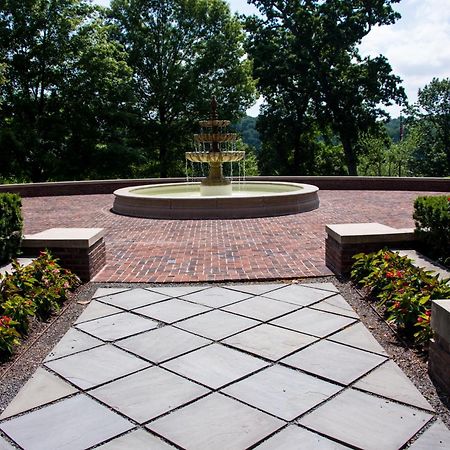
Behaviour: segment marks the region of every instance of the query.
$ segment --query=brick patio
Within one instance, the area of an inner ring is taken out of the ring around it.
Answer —
[[[396,227],[414,227],[412,216],[414,199],[419,195],[429,195],[433,193],[394,191],[319,191],[321,205],[318,210],[301,214],[271,218],[208,221],[204,220],[193,221],[183,220],[178,221],[131,218],[114,214],[110,211],[113,200],[113,195],[95,195],[27,198],[23,198],[23,211],[25,219],[25,233],[33,233],[54,227],[97,227],[106,229],[107,263],[105,269],[96,276],[94,282],[178,282],[285,279],[292,278],[331,275],[324,258],[325,240],[325,224],[355,222],[377,222]]]

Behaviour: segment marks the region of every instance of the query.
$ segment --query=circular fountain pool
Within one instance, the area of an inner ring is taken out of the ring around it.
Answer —
[[[244,182],[233,184],[232,196],[200,196],[200,183],[183,183],[148,185],[124,188],[115,191],[113,211],[119,214],[137,217],[168,219],[228,219],[266,217],[299,213],[316,209],[319,205],[318,188],[312,185],[291,183],[273,182]]]

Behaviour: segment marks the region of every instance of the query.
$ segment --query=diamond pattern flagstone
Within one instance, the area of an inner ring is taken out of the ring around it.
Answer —
[[[148,367],[148,363],[110,345],[105,345],[60,359],[48,362],[45,365],[80,388],[87,389],[139,370]]]
[[[395,450],[400,448],[426,424],[433,416],[418,410],[360,392],[349,389],[319,407],[299,420],[300,424],[318,432],[359,448],[370,450]]]
[[[261,295],[273,291],[282,287],[286,286],[285,284],[265,283],[261,283],[263,284],[257,283],[259,284],[232,284],[225,287],[229,289],[254,295]]]
[[[101,297],[113,295],[121,292],[130,291],[130,289],[124,288],[104,288],[102,287],[97,289],[92,297],[93,299]]]
[[[354,318],[358,318],[357,314],[341,295],[335,295],[328,298],[311,306],[311,308],[317,309],[323,311],[330,312],[350,317]]]
[[[294,425],[290,425],[261,444],[256,447],[259,450],[297,450],[301,449],[310,450],[340,450],[349,449],[349,447],[345,446],[312,432]]]
[[[225,385],[246,375],[256,371],[267,365],[261,360],[218,344],[213,344],[172,360],[162,365],[172,371],[212,388],[218,388]]]
[[[300,308],[300,306],[271,299],[259,296],[257,296],[234,304],[223,308],[224,311],[228,311],[254,319],[265,321],[273,319],[296,310]]]
[[[193,302],[216,308],[228,305],[247,298],[251,297],[251,295],[246,293],[238,292],[220,287],[212,287],[199,292],[194,293],[183,296],[182,298]]]
[[[310,283],[304,284],[304,286],[311,287],[328,291],[336,293],[339,293],[339,291],[337,287],[332,283],[330,282],[317,283],[313,282],[315,283]]]
[[[164,300],[167,300],[169,297],[165,295],[155,292],[140,288],[131,290],[104,297],[99,298],[99,301],[128,310],[134,309]]]
[[[209,340],[170,326],[166,326],[119,341],[115,345],[131,352],[139,356],[155,363],[163,362],[211,343]]]
[[[165,295],[169,297],[180,297],[184,295],[187,295],[192,293],[201,291],[207,288],[207,286],[164,286],[160,287],[152,287],[147,289],[151,291],[159,293]]]
[[[72,450],[88,448],[124,432],[134,427],[134,425],[102,405],[84,395],[79,395],[70,398],[0,424],[0,429],[4,432],[22,447],[28,450]]]
[[[343,388],[294,370],[280,366],[273,366],[244,379],[224,389],[223,392],[250,405],[288,421],[292,421],[297,417],[335,394]]]
[[[166,443],[152,434],[141,429],[136,430],[114,439],[96,448],[96,449],[107,450],[167,450],[174,449],[174,447]]]
[[[201,450],[224,449],[245,449],[258,442],[284,425],[284,422],[234,400],[217,393],[214,393],[151,423],[147,427],[183,448]]]
[[[396,364],[392,361],[388,361],[357,382],[354,386],[359,389],[415,406],[432,411],[432,407],[424,397],[420,393],[414,385]]]
[[[103,317],[122,312],[122,310],[113,306],[106,304],[93,300],[86,308],[74,323],[76,324]]]
[[[244,317],[218,310],[215,310],[177,323],[176,327],[180,328],[210,339],[217,340],[225,338],[238,332],[252,327],[259,324],[257,321]]]
[[[150,330],[158,327],[158,323],[150,319],[138,316],[138,315],[126,312],[109,316],[76,325],[78,328],[90,334],[107,342],[123,338],[141,332]]]
[[[339,344],[323,340],[284,359],[281,362],[286,364],[343,384],[349,384],[386,360],[384,357]]]
[[[275,361],[308,345],[316,341],[318,339],[311,336],[267,324],[261,325],[233,336],[223,341],[224,343],[237,348],[257,355]]]
[[[172,373],[158,367],[152,367],[147,369],[107,384],[89,392],[95,397],[112,408],[131,418],[139,423],[143,423],[199,397],[209,392],[209,390]]]
[[[263,295],[266,297],[302,306],[308,306],[332,295],[334,293],[310,287],[306,287],[309,285],[301,285],[293,284]]]
[[[448,450],[450,447],[450,432],[441,420],[437,420],[434,424],[421,435],[408,449],[415,450]]]
[[[324,337],[341,329],[356,321],[354,319],[312,309],[305,308],[294,312],[275,320],[271,321],[272,324],[284,327],[286,328],[320,337]]]
[[[14,450],[14,447],[5,439],[1,436],[0,437],[0,450]]]
[[[23,386],[17,395],[0,416],[0,419],[4,419],[42,405],[49,403],[53,401],[76,393],[77,389],[42,368],[38,368],[37,370],[27,383]]]
[[[211,310],[209,307],[177,299],[172,299],[157,303],[133,310],[135,312],[146,316],[166,323],[171,323],[197,315]]]
[[[382,347],[369,331],[362,323],[359,322],[355,324],[327,338],[327,339],[344,344],[372,352],[387,356],[386,350]]]
[[[103,345],[102,341],[98,339],[81,332],[74,328],[71,328],[63,337],[48,355],[44,360],[47,361],[55,359],[85,350],[98,346]]]

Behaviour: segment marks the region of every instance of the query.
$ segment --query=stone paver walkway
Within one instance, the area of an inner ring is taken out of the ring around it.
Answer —
[[[434,415],[432,408],[359,320],[355,312],[330,282],[304,285],[262,284],[254,285],[157,287],[142,289],[101,288],[74,325],[47,357],[42,365],[0,417],[0,429],[9,439],[0,437],[0,449],[11,449],[13,442],[27,450],[58,450],[98,448],[105,449],[231,449],[336,449],[355,448],[385,450],[402,448],[422,430],[427,429],[413,445],[413,449],[450,448],[450,432]]]
[[[320,207],[315,211],[287,216],[268,218],[236,220],[157,220],[134,218],[116,215],[110,211],[113,203],[113,195],[102,195],[26,198],[22,199],[26,233],[33,233],[56,227],[73,227],[104,228],[106,232],[107,266],[97,275],[95,282],[188,282],[203,281],[269,280],[328,275],[332,274],[325,265],[325,224],[376,222],[398,228],[413,227],[413,201],[419,195],[430,195],[434,193],[414,192],[345,191],[319,191]]]

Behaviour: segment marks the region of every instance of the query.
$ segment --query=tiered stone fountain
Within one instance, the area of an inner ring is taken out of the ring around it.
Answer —
[[[223,163],[237,162],[245,158],[245,152],[236,150],[237,134],[225,131],[230,121],[217,119],[217,100],[213,98],[211,104],[211,116],[209,120],[199,122],[202,129],[202,133],[194,135],[195,151],[186,153],[186,157],[189,161],[209,164],[209,175],[200,183],[194,182],[148,185],[119,189],[114,192],[115,197],[113,211],[120,214],[138,217],[169,219],[228,219],[275,216],[298,213],[312,210],[319,207],[318,188],[312,185],[294,183],[246,181],[239,183],[239,187],[234,192],[232,181],[223,176]]]

